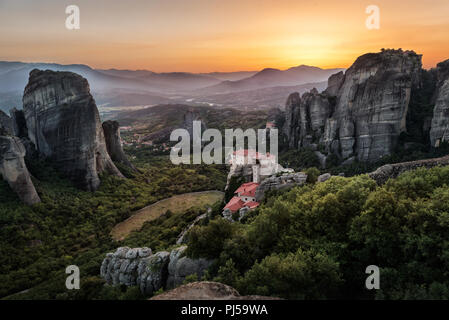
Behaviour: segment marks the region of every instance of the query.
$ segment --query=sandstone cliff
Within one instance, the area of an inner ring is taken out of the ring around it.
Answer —
[[[112,121],[111,120],[103,122],[102,126],[104,133],[107,150],[112,160],[116,162],[120,163],[130,168],[136,172],[136,169],[126,156],[123,150],[122,145],[120,134],[119,125],[118,121]]]
[[[41,156],[51,159],[57,167],[79,186],[84,189],[93,191],[99,187],[100,181],[98,174],[105,171],[118,176],[123,177],[112,161],[107,151],[103,131],[95,102],[91,94],[87,80],[76,74],[68,72],[41,71],[36,69],[31,71],[29,81],[24,92],[23,102],[24,114],[29,138]]]
[[[322,93],[318,93],[315,89],[301,97],[295,93],[288,98],[286,109],[286,120],[283,131],[288,143],[291,148],[299,148],[308,147],[324,149],[324,153],[337,155],[341,161],[354,157],[361,161],[375,161],[386,155],[391,154],[397,145],[401,133],[406,131],[406,118],[412,89],[419,87],[422,67],[421,56],[412,51],[392,50],[384,50],[379,53],[372,53],[361,56],[355,62],[345,73],[339,73],[330,77],[327,89]]]
[[[30,175],[24,161],[25,152],[25,148],[19,138],[11,136],[0,136],[0,174],[2,175],[3,179],[7,181],[12,190],[16,192],[20,199],[27,205],[32,205],[40,202],[40,199],[31,180]]]
[[[438,64],[436,70],[437,77],[437,81],[435,93],[435,104],[431,126],[430,135],[431,145],[434,147],[439,147],[441,142],[448,141],[449,139],[449,60],[447,60]]]

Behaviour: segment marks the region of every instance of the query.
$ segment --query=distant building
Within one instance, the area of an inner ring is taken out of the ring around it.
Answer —
[[[243,166],[251,166],[252,170],[252,182],[259,183],[265,178],[280,172],[289,171],[289,169],[284,169],[279,163],[278,165],[276,157],[268,152],[266,154],[257,152],[256,150],[248,149],[241,149],[234,152],[229,158],[228,162],[231,166],[230,170],[231,174],[236,171],[237,168]]]
[[[235,191],[234,196],[226,205],[223,210],[223,216],[229,220],[233,220],[232,215],[236,212],[240,212],[239,220],[250,210],[256,208],[260,205],[256,201],[255,194],[257,189],[260,183],[248,182],[243,184]]]

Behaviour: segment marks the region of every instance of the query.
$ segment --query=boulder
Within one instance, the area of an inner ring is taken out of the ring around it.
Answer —
[[[323,174],[319,176],[318,175],[317,182],[320,182],[318,183],[324,182],[331,178],[331,174],[330,173],[327,173]]]
[[[288,173],[277,176],[272,176],[263,180],[257,189],[255,194],[257,203],[258,202],[262,201],[264,197],[266,192],[272,190],[278,190],[295,186],[299,186],[305,184],[308,175],[302,172],[297,173]]]

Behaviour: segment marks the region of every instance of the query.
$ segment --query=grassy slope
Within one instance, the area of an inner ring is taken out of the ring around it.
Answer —
[[[111,235],[114,240],[124,240],[132,231],[139,230],[145,222],[154,220],[158,218],[168,210],[174,213],[179,213],[184,211],[193,207],[199,207],[201,208],[212,205],[223,198],[223,192],[215,191],[204,191],[206,192],[188,193],[174,196],[160,201],[137,211],[131,217],[115,226],[111,231]]]

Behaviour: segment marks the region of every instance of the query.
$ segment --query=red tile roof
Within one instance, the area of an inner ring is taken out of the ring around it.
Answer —
[[[259,203],[254,201],[250,202],[248,202],[243,205],[246,206],[250,208],[251,209],[255,208],[259,206]]]
[[[244,206],[244,202],[238,197],[233,197],[226,205],[224,208],[224,209],[228,209],[232,212],[235,212],[239,210]]]
[[[236,194],[240,194],[240,196],[246,196],[255,197],[255,193],[257,188],[259,185],[258,183],[250,182],[249,183],[245,183],[240,186],[235,192]]]

